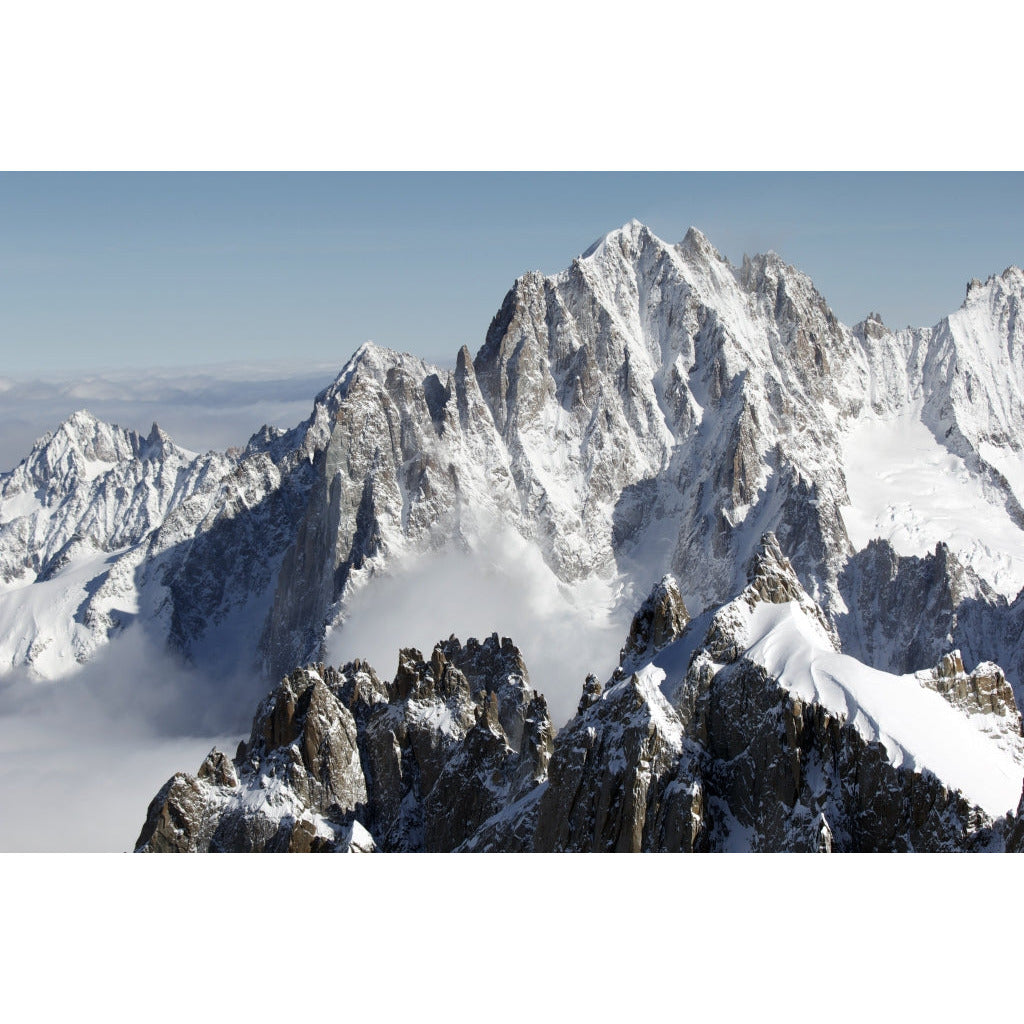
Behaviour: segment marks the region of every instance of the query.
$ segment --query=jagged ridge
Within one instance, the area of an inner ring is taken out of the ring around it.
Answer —
[[[319,666],[294,672],[264,701],[234,762],[213,750],[196,776],[176,774],[154,799],[138,842],[139,851],[191,850],[688,851],[735,849],[788,851],[1021,849],[1023,801],[1008,815],[1006,784],[998,776],[1010,773],[1020,794],[1024,755],[1020,713],[999,667],[985,663],[968,675],[957,651],[932,670],[884,682],[893,704],[872,705],[863,667],[834,652],[835,639],[822,611],[804,591],[774,536],[768,534],[750,563],[747,586],[734,600],[688,623],[675,581],[663,579],[637,614],[620,668],[605,689],[588,677],[576,716],[554,737],[543,698],[531,690],[519,651],[507,640],[439,643],[426,663],[417,651],[402,651],[393,683],[381,683],[371,668],[357,661],[338,671]],[[917,743],[921,730],[900,718],[902,700],[936,727],[935,743],[963,751],[965,763],[948,763]],[[818,660],[843,693],[830,692],[814,663],[793,669],[793,663],[818,649],[834,660]],[[960,784],[980,794],[986,810],[963,793]]]

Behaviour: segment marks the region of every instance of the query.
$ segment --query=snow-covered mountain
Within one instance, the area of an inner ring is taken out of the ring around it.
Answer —
[[[133,621],[143,621],[194,661],[259,662],[272,679],[323,656],[325,637],[340,628],[359,591],[382,573],[400,571],[405,555],[454,546],[472,553],[494,527],[514,531],[568,590],[601,582],[608,599],[631,609],[667,571],[678,577],[685,605],[697,611],[722,603],[746,584],[744,570],[766,531],[773,531],[845,653],[898,675],[934,664],[955,645],[971,663],[995,658],[1018,688],[1024,672],[1019,590],[1024,582],[1023,326],[1024,274],[1015,268],[970,286],[963,307],[930,329],[891,332],[873,314],[851,329],[838,321],[810,280],[771,252],[732,266],[696,228],[671,246],[634,221],[607,235],[558,275],[525,274],[508,293],[475,358],[463,347],[452,371],[366,344],[316,400],[309,420],[286,432],[265,428],[242,451],[196,456],[179,450],[156,429],[147,440],[78,414],[36,445],[28,459],[0,482],[0,669],[26,667],[40,676],[59,677]]]
[[[931,669],[902,677],[879,672],[840,652],[826,616],[804,591],[773,535],[763,537],[740,595],[690,621],[673,577],[663,577],[636,616],[618,668],[606,688],[588,677],[575,715],[555,737],[543,696],[533,690],[519,651],[508,639],[439,642],[427,661],[417,650],[402,650],[393,682],[385,682],[364,662],[296,669],[264,701],[234,759],[213,749],[196,774],[178,773],[156,794],[137,842],[138,851],[381,851],[1016,850],[1022,845],[1024,739],[1014,695],[998,667],[987,663],[967,674],[957,651]]]

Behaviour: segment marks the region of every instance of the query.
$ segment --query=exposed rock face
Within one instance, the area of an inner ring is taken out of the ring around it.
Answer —
[[[1013,691],[999,666],[991,662],[979,663],[970,674],[965,669],[960,650],[955,650],[943,656],[934,669],[916,673],[922,683],[940,694],[957,707],[961,708],[968,714],[991,714],[1009,719],[1013,724],[1017,732],[1021,732],[1021,714],[1015,701]]]
[[[974,803],[950,780],[990,772],[1024,779],[1024,741],[1014,696],[999,667],[986,662],[968,674],[958,650],[915,676],[881,676],[841,655],[828,619],[806,593],[774,535],[766,534],[748,568],[748,584],[734,600],[686,625],[673,581],[661,581],[638,614],[619,669],[606,689],[588,676],[576,716],[554,737],[543,698],[530,689],[520,653],[508,639],[439,643],[426,661],[417,650],[402,650],[393,682],[384,684],[361,662],[337,671],[320,667],[293,672],[259,707],[250,740],[233,762],[214,750],[195,776],[176,775],[152,802],[138,848],[151,851],[211,849],[501,851],[856,851],[1020,849],[1023,802],[992,811],[1008,790],[981,787],[989,811]],[[971,742],[967,772],[930,753],[916,754],[912,718],[926,712],[954,743]],[[859,707],[882,685],[882,702]],[[892,689],[892,722],[881,715]]]
[[[1005,852],[1024,853],[1024,787],[1022,787],[1022,797],[1015,814],[1008,815],[1004,829],[1005,839]]]
[[[479,390],[467,350],[460,352],[455,372],[444,374],[417,359],[365,345],[357,352],[335,385],[337,401],[326,446],[314,458],[314,478],[294,543],[283,559],[263,644],[270,672],[275,676],[297,662],[318,654],[326,625],[339,613],[340,603],[360,574],[384,565],[393,551],[438,547],[473,534],[478,521],[505,519],[516,525],[519,502],[505,451]]]
[[[740,595],[740,599],[752,610],[760,603],[783,604],[793,602],[800,606],[801,612],[814,620],[837,651],[841,649],[839,639],[823,611],[805,592],[789,559],[785,556],[775,535],[769,532],[762,536],[759,546],[747,566],[747,585]],[[731,609],[728,604],[712,620],[713,627],[720,620],[728,622]],[[729,646],[736,646],[727,638],[715,642]]]
[[[960,612],[965,602],[982,601],[996,611],[1001,604],[996,594],[969,568],[962,565],[946,544],[939,544],[933,553],[923,558],[899,557],[887,541],[873,539],[866,548],[856,554],[844,570],[839,582],[850,611],[837,620],[845,650],[860,651],[863,660],[892,672],[904,673],[934,662],[956,642],[961,632]]]
[[[358,746],[355,714],[385,699],[386,692],[371,670],[355,662],[340,673],[321,667],[293,672],[259,707],[250,738],[233,762],[222,752],[213,750],[194,777],[183,773],[174,776],[153,801],[136,847],[143,850],[233,850],[241,852],[332,849],[342,846],[356,815],[366,806],[368,797]]]
[[[777,851],[877,851],[967,849],[990,842],[990,819],[959,794],[948,790],[932,775],[894,768],[880,744],[865,742],[854,727],[820,706],[795,700],[760,666],[743,659],[714,674],[697,715],[705,718],[706,755],[703,783],[711,808],[709,816],[713,847]]]
[[[566,726],[559,734],[549,769],[547,788],[540,799],[533,849],[540,851],[627,852],[654,849],[692,850],[700,837],[702,795],[699,784],[687,775],[681,762],[683,735],[680,721],[650,678],[634,675],[611,686],[602,698]]]
[[[259,706],[249,740],[232,760],[219,751],[211,752],[195,777],[183,772],[173,777],[153,800],[136,846],[142,852],[211,850],[317,852],[387,850],[451,850],[471,836],[486,819],[544,779],[554,737],[544,699],[531,689],[517,648],[494,635],[482,643],[472,640],[464,646],[453,638],[436,646],[428,663],[413,649],[402,651],[394,681],[386,684],[363,662],[353,662],[338,670],[320,665],[292,672]]]
[[[836,620],[844,651],[856,652],[863,661],[890,672],[907,673],[937,662],[953,648],[958,648],[967,662],[978,663],[992,658],[1005,668],[1006,677],[1019,705],[1024,699],[1024,593],[1008,604],[942,543],[927,557],[898,556],[886,541],[873,540],[850,560],[839,581],[850,610]]]
[[[690,617],[679,591],[678,583],[672,575],[666,575],[659,582],[633,618],[626,644],[619,657],[623,662],[648,660],[669,643],[677,639],[689,621]]]

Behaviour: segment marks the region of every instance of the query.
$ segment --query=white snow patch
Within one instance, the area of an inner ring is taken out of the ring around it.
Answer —
[[[89,627],[81,620],[80,609],[88,599],[90,586],[114,563],[122,552],[108,553],[94,551],[74,559],[50,580],[36,582],[24,576],[20,586],[11,586],[0,594],[0,672],[31,663],[31,670],[38,678],[57,679],[75,670],[80,660],[92,652],[97,640]],[[134,594],[124,594],[123,607],[115,610],[111,601],[98,611],[123,611],[127,620],[138,610]]]
[[[448,706],[434,701],[426,701],[410,700],[408,704],[410,721],[416,722],[429,729],[435,729],[444,735],[456,740],[461,740],[464,734],[464,730],[460,728]]]
[[[683,738],[682,723],[666,700],[661,688],[666,678],[666,671],[652,663],[646,666],[637,673],[637,685],[646,698],[645,704],[649,711],[651,720],[670,747],[678,752],[682,750]]]
[[[43,506],[35,491],[25,490],[0,501],[0,524],[8,523],[20,518],[30,516],[42,510]]]
[[[865,547],[872,538],[885,538],[899,555],[920,557],[932,552],[939,541],[945,542],[961,561],[970,566],[998,592],[1013,599],[1024,584],[1024,532],[1012,520],[1004,507],[960,458],[941,445],[921,421],[919,404],[896,417],[885,419],[863,419],[843,439],[843,465],[851,506],[841,510],[848,534],[857,551]],[[1016,472],[1018,483],[1024,483],[1024,466],[1003,461],[1012,473],[1004,473],[1013,485],[1012,472]]]
[[[913,674],[898,676],[875,670],[846,655],[836,653],[817,624],[802,612],[798,603],[757,605],[750,618],[746,655],[778,679],[781,685],[805,702],[816,702],[849,721],[866,741],[883,743],[890,763],[917,771],[930,770],[948,787],[959,791],[995,818],[1017,808],[1024,776],[1024,741],[1017,737],[1012,747],[986,733],[987,716],[967,716],[934,691],[922,685]]]

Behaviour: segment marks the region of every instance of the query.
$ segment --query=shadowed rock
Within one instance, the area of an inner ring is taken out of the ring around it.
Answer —
[[[647,660],[679,636],[689,621],[690,617],[679,591],[678,583],[672,575],[666,574],[656,585],[633,618],[626,644],[620,653],[620,664],[637,663]]]

